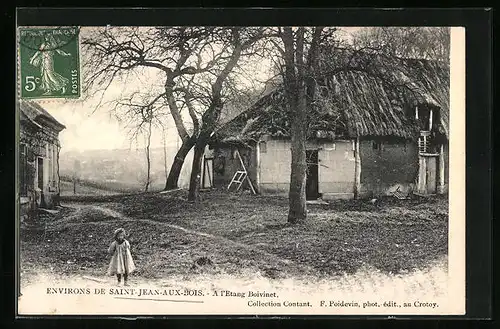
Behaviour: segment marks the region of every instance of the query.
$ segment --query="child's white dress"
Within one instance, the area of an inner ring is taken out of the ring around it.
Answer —
[[[116,242],[118,241],[113,241],[110,246],[108,251],[113,254],[111,261],[109,265],[108,273],[109,275],[122,274],[127,274],[133,272],[135,269],[135,264],[134,264],[130,250],[130,244],[126,239],[121,243]]]

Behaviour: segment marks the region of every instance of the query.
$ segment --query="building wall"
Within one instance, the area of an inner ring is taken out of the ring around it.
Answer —
[[[444,188],[445,192],[448,192],[449,181],[450,177],[450,151],[448,143],[444,144],[444,175],[445,173],[444,180],[444,184],[445,184]]]
[[[59,187],[58,185],[59,179],[57,171],[58,159],[57,151],[58,145],[56,145],[54,141],[47,141],[44,147],[41,148],[39,154],[36,156],[43,159],[43,187],[41,190],[37,190],[38,193],[41,193],[40,197],[41,199],[43,195],[43,201],[40,200],[40,204],[48,208],[52,208],[57,202],[57,198],[59,194]],[[37,175],[35,178],[35,186],[37,186]]]
[[[444,178],[445,184],[443,193],[448,193],[449,179],[449,146],[447,142],[445,145],[444,143],[444,160],[445,166],[444,170],[445,174],[445,180]]]
[[[400,142],[364,140],[360,142],[361,172],[361,196],[376,196],[389,194],[400,185],[402,190],[407,191],[413,188],[418,174],[418,149],[416,143],[410,142]]]
[[[309,149],[318,149],[319,166],[318,168],[319,180],[319,191],[325,199],[344,198],[348,198],[353,196],[354,181],[354,153],[351,141],[336,141],[331,143],[315,142],[308,142],[306,146]],[[261,193],[266,193],[283,195],[287,195],[289,191],[291,168],[291,143],[287,140],[281,140],[271,139],[260,143],[260,187]]]
[[[270,139],[260,143],[260,192],[264,194],[268,193],[272,194],[287,195],[289,191],[290,178],[291,172],[291,146],[289,141],[286,140]]]
[[[56,204],[59,193],[58,158],[58,144],[57,135],[50,131],[41,132],[27,129],[22,123],[20,126],[20,142],[24,147],[24,154],[20,158],[19,166],[24,166],[25,177],[20,177],[20,185],[25,183],[27,187],[25,195],[20,195],[21,199],[21,212],[26,212],[35,205],[50,208]],[[38,165],[39,158],[43,160],[43,173],[39,170]],[[39,188],[38,178],[40,174],[43,174],[43,180],[41,188]]]
[[[418,149],[416,143],[408,142],[379,141],[375,149],[373,140],[360,141],[361,172],[361,197],[389,195],[399,186],[404,192],[415,188],[415,184],[418,173]],[[353,141],[336,141],[334,142],[307,142],[307,149],[319,149],[319,191],[324,199],[354,198],[355,170],[355,158]],[[260,157],[259,186],[261,194],[269,194],[288,195],[291,169],[291,159],[290,142],[286,140],[269,139],[260,143]],[[231,156],[231,148],[215,148],[214,173],[214,185],[227,187],[235,172],[241,168],[238,159]],[[257,168],[256,154],[255,149],[240,149],[251,178],[252,182],[256,182]],[[445,146],[446,174],[446,185],[448,182],[448,152]],[[224,162],[224,169],[222,173],[216,170]]]
[[[319,154],[319,191],[322,195],[323,199],[354,198],[355,170],[355,163],[354,146],[353,141],[334,141],[336,142],[323,144]]]

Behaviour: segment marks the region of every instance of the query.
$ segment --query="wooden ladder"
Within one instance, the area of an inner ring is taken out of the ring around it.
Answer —
[[[235,150],[243,170],[240,170],[236,171],[232,179],[227,188],[229,190],[232,185],[233,184],[237,184],[237,187],[236,192],[240,189],[242,185],[245,180],[247,181],[250,187],[253,194],[256,194],[256,192],[250,179],[249,179],[247,171],[242,159],[238,150]]]
[[[245,171],[236,171],[229,185],[228,184],[228,189],[230,188],[232,184],[237,184],[237,188],[236,191],[238,191],[241,187],[243,183],[247,177],[247,172]]]

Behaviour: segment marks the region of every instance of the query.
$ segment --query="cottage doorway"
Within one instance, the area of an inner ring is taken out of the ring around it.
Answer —
[[[439,161],[438,156],[433,154],[428,154],[424,155],[420,154],[419,165],[418,188],[418,193],[422,195],[432,195],[437,193],[437,188],[438,176],[437,171],[439,163],[437,162]]]
[[[306,200],[315,200],[320,197],[319,192],[319,186],[318,181],[319,183],[318,164],[318,150],[306,150],[307,173],[306,180]]]
[[[37,160],[37,187],[41,190],[43,191],[43,186],[44,178],[43,173],[44,175],[44,167],[43,158],[39,157]]]
[[[44,160],[42,157],[38,157],[37,160],[37,165],[36,172],[37,178],[36,176],[37,183],[36,181],[37,186],[40,191],[40,196],[39,205],[42,209],[46,206],[44,192]]]

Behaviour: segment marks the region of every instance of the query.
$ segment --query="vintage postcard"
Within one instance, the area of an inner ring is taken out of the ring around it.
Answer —
[[[19,316],[46,315],[373,315],[464,315],[465,307],[465,28],[441,27],[131,26],[19,26],[17,30],[17,89],[18,294]]]

